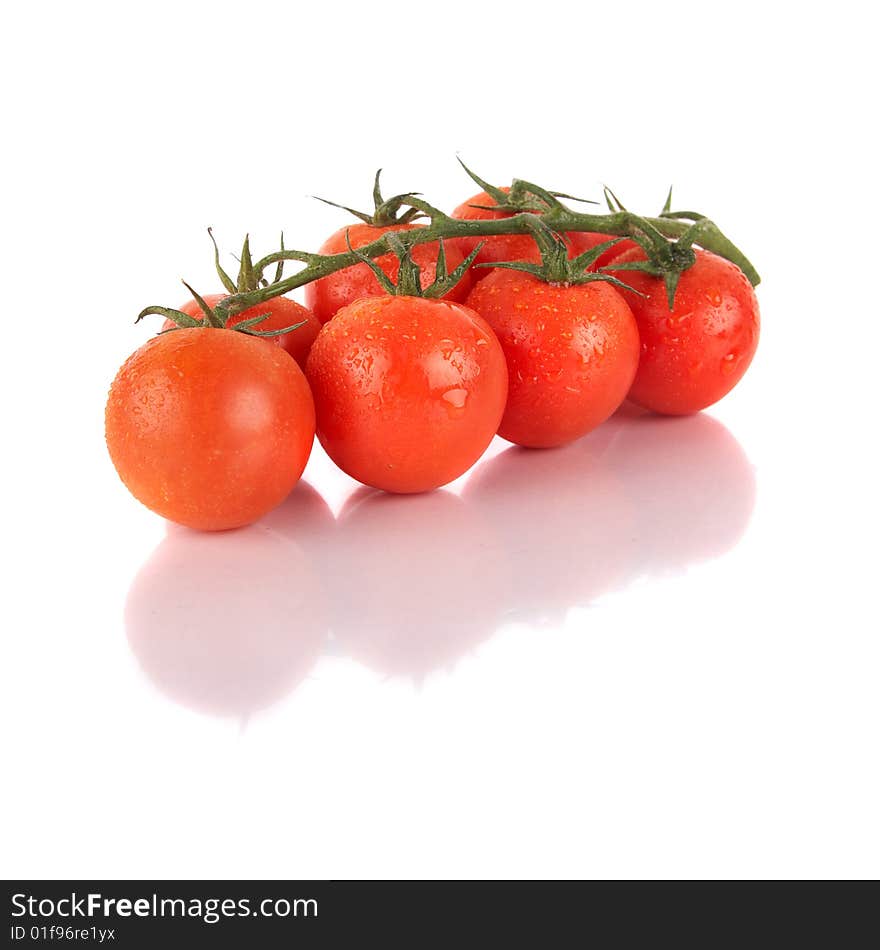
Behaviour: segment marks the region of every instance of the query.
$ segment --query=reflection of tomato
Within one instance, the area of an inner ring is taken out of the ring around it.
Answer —
[[[386,674],[421,678],[432,671],[450,665],[490,637],[500,623],[505,601],[503,584],[504,568],[492,533],[473,508],[446,491],[406,499],[362,490],[351,497],[340,515],[339,536],[345,540],[335,567],[334,586],[341,592],[334,605],[337,613],[334,631],[345,651],[371,668]]]
[[[335,518],[325,499],[307,482],[300,480],[286,500],[261,520],[260,524],[285,538],[292,540],[301,549],[316,572],[323,578],[334,577],[336,555]]]
[[[720,422],[705,414],[681,418],[655,416],[642,410],[629,410],[616,415],[600,429],[610,437],[606,459],[621,480],[635,512],[639,555],[645,569],[658,572],[680,569],[693,562],[720,556],[737,544],[750,519],[756,491],[754,471],[740,444]]]
[[[326,630],[325,606],[319,578],[298,547],[259,527],[244,528],[235,535],[233,552],[226,537],[172,529],[137,575],[127,597],[125,620],[129,643],[142,668],[161,691],[183,706],[217,716],[244,716],[277,702],[305,677],[320,654]]]
[[[473,510],[489,520],[503,539],[513,571],[513,618],[526,621],[560,621],[570,607],[585,606],[603,594],[627,583],[631,578],[633,510],[614,474],[600,454],[591,452],[592,435],[581,442],[566,448],[536,453],[513,447],[479,466],[466,485],[463,496]]]

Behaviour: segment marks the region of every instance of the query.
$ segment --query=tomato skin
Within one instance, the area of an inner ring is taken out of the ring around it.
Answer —
[[[482,238],[457,238],[456,243],[463,256],[467,256],[481,240],[484,244],[476,259],[474,264],[488,264],[510,261],[542,262],[538,245],[529,234],[517,235],[495,235]],[[452,213],[452,217],[462,220],[494,220],[512,217],[512,212],[473,207],[473,205],[497,205],[495,198],[482,191],[457,207]],[[566,232],[565,239],[570,246],[569,257],[573,258],[599,244],[612,239],[612,235],[589,232]],[[635,242],[625,241],[604,252],[590,270],[596,270],[608,262],[626,246],[636,246]],[[479,281],[489,270],[474,270],[474,280]]]
[[[570,257],[575,257],[607,241],[615,239],[615,235],[593,232],[567,232],[567,238],[571,246]],[[636,242],[625,237],[616,244],[602,252],[593,264],[589,267],[589,271],[597,271],[628,250],[640,247]]]
[[[268,317],[253,328],[262,331],[278,330],[301,323],[306,324],[293,331],[279,336],[262,338],[286,351],[304,369],[309,350],[321,327],[320,322],[310,310],[290,298],[278,297],[262,305],[257,305],[229,318],[226,325],[231,328],[244,320],[269,313]],[[178,309],[197,319],[203,319],[202,311],[196,300],[189,300]],[[229,295],[223,294],[211,294],[203,298],[212,309]],[[177,325],[170,319],[165,321],[162,329],[169,329]]]
[[[106,445],[119,475],[134,496],[151,510],[179,524],[202,530],[222,530],[250,524],[284,500],[301,475],[310,454],[315,428],[314,404],[302,370],[280,349],[233,330],[194,328],[176,330],[152,338],[125,362],[111,385],[105,416]]]
[[[537,245],[531,235],[495,235],[479,238],[464,237],[455,239],[455,243],[462,254],[466,257],[482,240],[483,246],[473,264],[490,264],[502,261],[527,261],[536,263],[540,262],[540,253]],[[461,220],[496,220],[513,216],[512,212],[473,207],[473,205],[497,205],[495,199],[486,192],[480,192],[457,207],[452,213],[452,217]],[[474,271],[476,281],[482,280],[481,271]],[[490,272],[482,270],[482,276]],[[510,189],[502,188],[506,192]]]
[[[643,407],[662,414],[681,415],[699,411],[717,402],[737,384],[752,361],[760,334],[759,307],[753,288],[744,274],[735,264],[709,252],[696,249],[696,263],[682,274],[676,292],[674,309],[670,313],[663,279],[633,271],[620,271],[615,275],[646,296],[626,295],[639,327],[641,346],[640,365],[628,399]],[[644,251],[637,248],[615,258],[611,265],[645,259]]]
[[[405,296],[364,297],[344,308],[322,329],[309,357],[306,371],[315,398],[318,438],[329,455],[343,471],[365,484],[391,492],[408,493],[431,490],[459,477],[482,455],[498,428],[507,395],[507,373],[502,349],[487,323],[477,314],[458,303]]]
[[[361,298],[381,295],[385,293],[368,265],[362,263],[336,272],[305,286],[305,302],[322,324],[326,323],[343,307]],[[378,239],[386,233],[415,230],[425,227],[420,224],[377,226],[361,223],[344,227],[335,232],[319,248],[320,254],[338,254],[348,251],[347,233],[353,248],[358,249]],[[412,247],[412,257],[421,270],[421,286],[426,288],[436,277],[436,264],[439,248],[436,242]],[[459,283],[446,294],[444,298],[462,303],[473,284],[469,270]],[[393,252],[374,259],[384,272],[396,283],[399,270],[399,261]],[[444,241],[448,272],[454,270],[465,258],[453,241]]]
[[[509,380],[508,403],[498,434],[513,443],[536,448],[554,447],[576,440],[606,420],[620,406],[632,384],[639,358],[639,336],[633,314],[623,296],[608,283],[598,282],[566,286],[548,284],[524,272],[500,269],[492,272],[474,288],[466,304],[482,315],[498,336],[507,361]]]

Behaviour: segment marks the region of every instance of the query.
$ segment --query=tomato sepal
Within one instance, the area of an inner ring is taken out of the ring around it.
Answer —
[[[421,278],[421,269],[412,256],[411,249],[392,231],[385,234],[383,238],[389,248],[397,257],[399,262],[398,279],[396,284],[373,258],[352,246],[348,231],[346,231],[346,241],[349,251],[370,268],[383,290],[391,296],[408,296],[434,299],[444,296],[459,283],[477,256],[484,242],[480,242],[462,262],[452,272],[448,271],[444,238],[438,239],[438,254],[434,279],[427,287],[422,287]]]
[[[497,212],[502,211],[511,213],[530,212],[542,214],[552,210],[565,210],[559,198],[590,204],[599,204],[594,200],[580,198],[564,192],[549,190],[523,179],[514,179],[507,190],[490,184],[475,173],[457,155],[457,160],[469,177],[485,191],[497,203],[493,206],[473,204],[468,206],[478,209]]]
[[[561,235],[554,231],[540,218],[536,216],[531,231],[541,254],[541,263],[537,264],[526,261],[506,261],[477,264],[478,268],[496,268],[522,271],[548,284],[568,286],[600,281],[608,283],[618,288],[637,293],[632,287],[612,275],[589,269],[604,252],[626,239],[615,238],[597,245],[572,259],[568,258],[568,247]]]
[[[325,204],[346,211],[364,223],[371,226],[380,227],[403,224],[408,224],[422,217],[422,212],[410,204],[408,199],[418,196],[420,192],[407,192],[396,195],[388,199],[384,199],[381,192],[380,183],[381,167],[375,174],[373,190],[374,211],[370,212],[362,212],[348,206],[317,196],[311,196]],[[401,213],[401,208],[406,205],[410,205],[407,210]]]

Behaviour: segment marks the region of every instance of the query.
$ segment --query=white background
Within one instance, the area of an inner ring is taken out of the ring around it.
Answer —
[[[5,13],[3,49],[3,364],[2,839],[0,871],[14,877],[878,876],[879,870],[876,368],[879,350],[875,32],[864,4],[465,4],[95,4],[17,4]],[[706,414],[678,421],[619,417],[574,447],[553,453],[521,453],[500,443],[450,492],[417,498],[366,497],[316,449],[302,489],[258,528],[209,538],[169,527],[127,496],[103,445],[103,401],[118,364],[152,331],[131,321],[146,303],[181,304],[183,276],[206,292],[216,290],[206,226],[232,251],[247,230],[258,253],[272,248],[282,227],[289,244],[311,249],[347,219],[308,195],[367,206],[373,171],[383,165],[388,192],[416,189],[448,208],[474,193],[454,155],[499,184],[516,175],[596,198],[605,181],[635,210],[657,211],[672,181],[678,205],[709,213],[758,265],[764,334],[755,363],[738,390]]]

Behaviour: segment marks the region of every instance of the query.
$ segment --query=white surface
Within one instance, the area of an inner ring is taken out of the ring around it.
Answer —
[[[876,369],[880,335],[876,278],[877,152],[872,136],[877,63],[861,4],[727,6],[557,5],[541,30],[508,4],[434,6],[395,3],[302,13],[290,3],[266,10],[222,4],[151,4],[141,8],[90,4],[18,5],[7,13],[3,154],[4,368],[3,828],[0,869],[7,876],[255,877],[448,876],[878,876],[879,870]],[[132,501],[116,478],[103,447],[103,397],[119,363],[150,331],[130,323],[142,305],[183,301],[179,277],[214,290],[207,224],[230,251],[248,229],[257,252],[271,247],[283,227],[289,244],[312,247],[346,219],[306,195],[367,205],[373,170],[384,165],[388,194],[416,187],[449,208],[475,190],[453,161],[456,153],[498,183],[517,175],[595,197],[605,181],[634,209],[658,208],[672,180],[679,204],[708,212],[747,251],[762,272],[763,339],[754,365],[737,392],[702,417],[674,421],[617,419],[578,445],[557,453],[522,453],[499,444],[453,491],[415,499],[366,498],[316,450],[302,490],[259,528],[206,538],[167,526]]]

